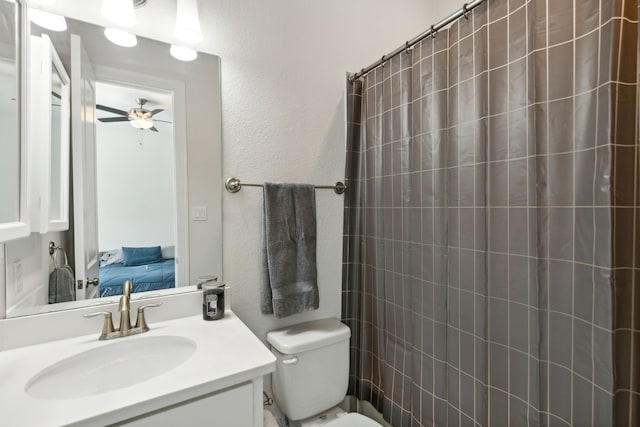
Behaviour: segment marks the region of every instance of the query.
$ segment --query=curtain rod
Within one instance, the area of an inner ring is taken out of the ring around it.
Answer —
[[[247,183],[241,182],[237,177],[231,177],[226,180],[225,185],[226,190],[230,193],[237,193],[243,186],[254,187],[263,187],[263,184],[259,184]],[[336,182],[336,185],[319,185],[314,187],[317,189],[333,189],[335,193],[339,195],[344,193],[348,187],[342,182]]]
[[[462,8],[453,13],[436,24],[433,25],[427,30],[413,39],[406,42],[405,45],[401,46],[387,55],[383,55],[381,59],[351,76],[348,81],[352,83],[357,79],[383,64],[390,59],[405,51],[407,51],[421,41],[430,36],[436,37],[437,31],[463,16],[467,18],[470,11],[471,11],[484,2],[486,0],[476,0],[464,4]]]

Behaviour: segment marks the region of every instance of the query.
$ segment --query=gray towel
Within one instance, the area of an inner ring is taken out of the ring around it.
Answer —
[[[49,277],[49,304],[54,303],[70,301],[75,301],[76,297],[75,292],[75,280],[73,271],[69,265],[66,264],[62,266],[54,268]]]
[[[319,295],[317,286],[316,241],[315,187],[311,185],[295,184],[280,184],[265,182],[264,187],[264,203],[263,226],[264,237],[263,260],[264,274],[261,309],[263,314],[274,314],[278,319],[294,314],[317,309],[319,305]]]

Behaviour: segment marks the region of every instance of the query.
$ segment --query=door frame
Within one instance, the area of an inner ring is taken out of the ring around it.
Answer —
[[[189,247],[188,194],[186,116],[186,99],[184,82],[161,78],[145,74],[94,64],[94,68],[97,82],[158,91],[163,91],[171,94],[173,99],[174,122],[173,127],[174,159],[176,213],[175,218],[176,244],[176,287],[189,285]]]

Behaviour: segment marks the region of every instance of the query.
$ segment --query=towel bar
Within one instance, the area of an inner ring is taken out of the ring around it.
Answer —
[[[256,187],[262,187],[264,184],[242,183],[237,177],[231,177],[226,180],[225,185],[226,190],[230,193],[237,193],[243,186]],[[336,182],[336,184],[332,186],[315,186],[316,189],[333,189],[336,194],[342,194],[346,191],[347,187],[343,182]]]

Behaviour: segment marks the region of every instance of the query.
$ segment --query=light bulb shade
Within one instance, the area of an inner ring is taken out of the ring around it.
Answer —
[[[134,8],[132,0],[103,0],[101,10],[101,14],[110,22],[119,26],[126,27],[130,27],[134,26],[136,22]]]
[[[67,25],[66,20],[63,16],[55,14],[38,9],[30,9],[29,13],[29,17],[32,22],[43,28],[53,31],[61,32],[67,30]]]
[[[110,41],[115,44],[124,47],[131,47],[136,46],[137,42],[137,38],[135,35],[123,30],[111,28],[105,28],[104,33],[105,37]]]
[[[190,44],[195,44],[201,42],[203,39],[199,18],[197,0],[177,0],[176,20],[174,34],[181,41]]]
[[[190,48],[185,46],[171,45],[170,52],[173,57],[179,60],[184,61],[192,61],[196,59],[198,55],[197,50]]]
[[[148,129],[154,126],[154,124],[152,120],[141,118],[136,118],[138,119],[131,120],[130,123],[134,128],[141,129]]]

